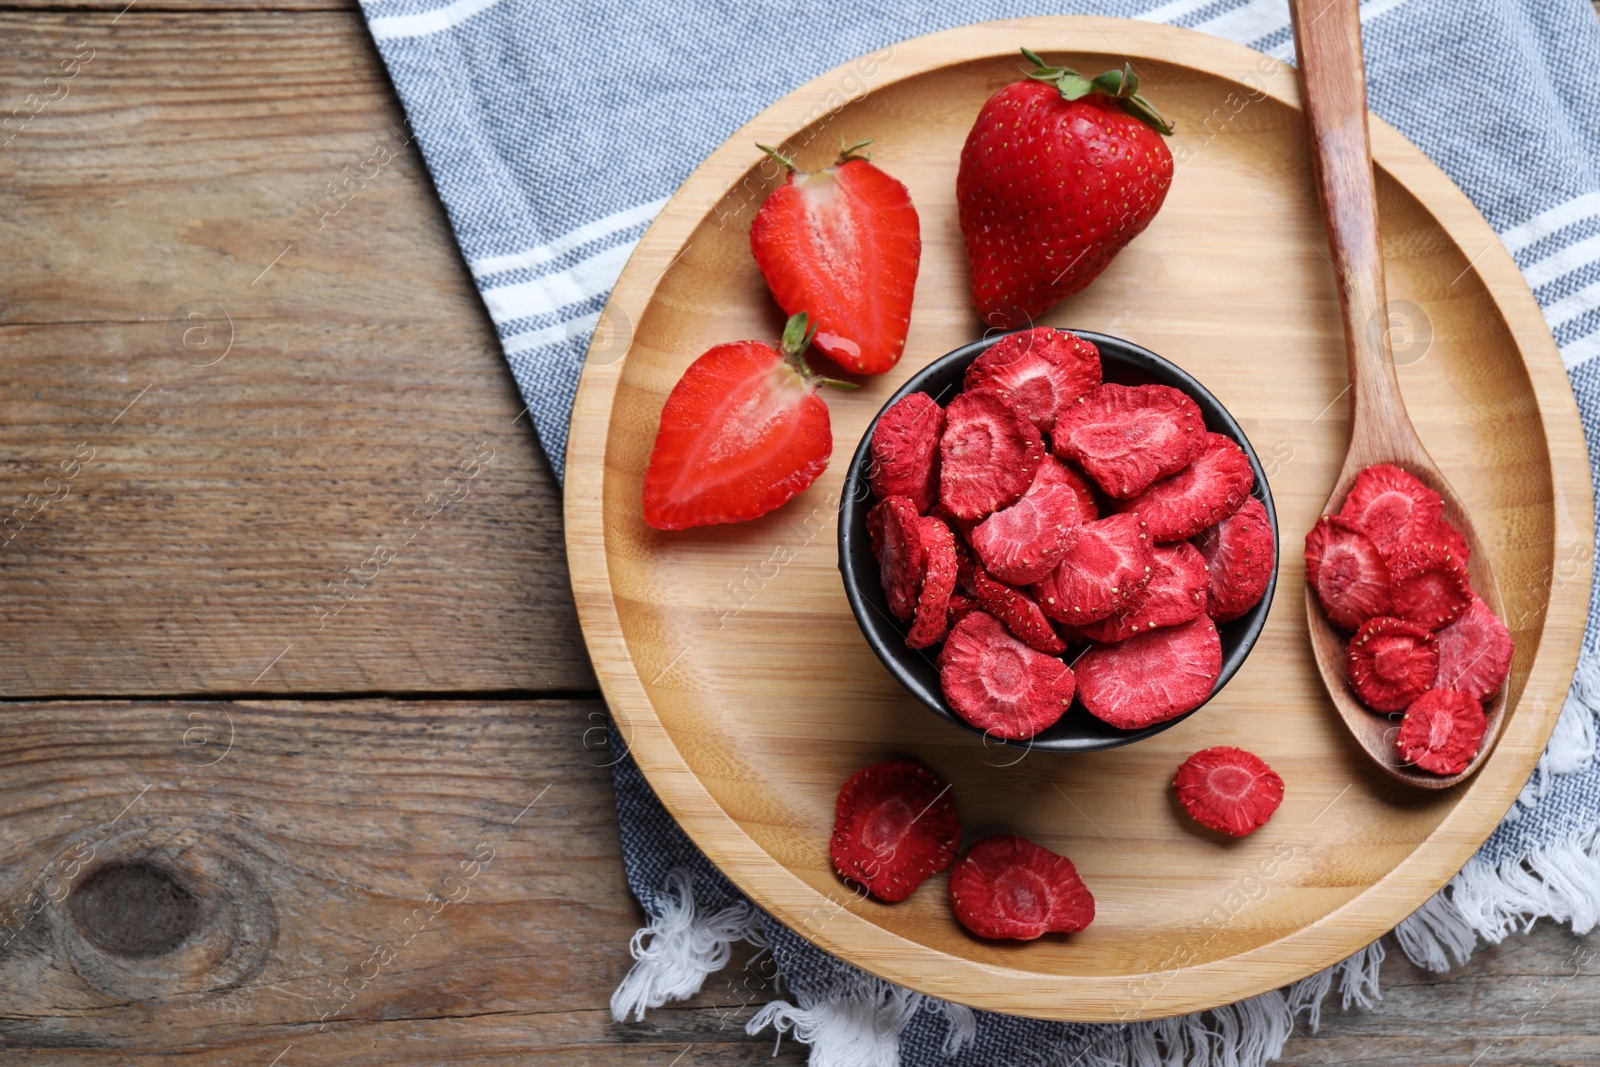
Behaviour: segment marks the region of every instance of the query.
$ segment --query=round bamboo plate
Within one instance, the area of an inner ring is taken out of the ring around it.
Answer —
[[[1191,1012],[1272,989],[1334,963],[1394,926],[1449,880],[1508,810],[1554,726],[1575,661],[1589,594],[1592,530],[1588,462],[1573,400],[1554,344],[1512,260],[1461,192],[1395,130],[1374,118],[1373,139],[1402,390],[1419,432],[1484,531],[1516,641],[1507,725],[1492,759],[1462,787],[1425,795],[1393,783],[1354,745],[1317,679],[1297,597],[1279,596],[1254,654],[1222,694],[1178,727],[1124,749],[1061,756],[989,747],[926,712],[882,670],[851,618],[836,569],[834,526],[842,471],[881,401],[921,365],[983,333],[971,309],[952,195],[959,148],[982,101],[1017,74],[1022,43],[1089,72],[1133,62],[1148,95],[1175,124],[1176,177],[1162,213],[1093,286],[1055,309],[1046,321],[1125,336],[1185,366],[1228,406],[1262,454],[1283,527],[1282,587],[1303,583],[1298,537],[1313,524],[1346,448],[1343,347],[1293,70],[1248,49],[1182,29],[1116,20],[1060,17],[974,26],[913,40],[839,68],[780,99],[696,169],[643,238],[614,291],[584,368],[571,429],[565,499],[570,570],[587,645],[622,735],[659,796],[694,841],[752,899],[818,946],[885,979],[974,1007],[1054,1019],[1115,1021]],[[920,211],[925,249],[905,358],[854,396],[830,392],[835,459],[821,480],[785,507],[752,523],[665,534],[640,519],[641,481],[664,398],[689,362],[717,341],[777,336],[783,323],[748,252],[748,222],[778,177],[754,143],[779,144],[803,166],[825,166],[840,144],[871,137],[875,162],[907,184]],[[863,764],[910,754],[952,782],[967,841],[1015,831],[1071,857],[1097,899],[1097,920],[1085,933],[1021,944],[977,941],[951,918],[943,875],[897,906],[859,899],[830,871],[827,847],[837,786]],[[1186,819],[1170,794],[1173,768],[1193,750],[1222,743],[1251,748],[1286,779],[1286,800],[1268,826],[1243,841],[1220,840]]]

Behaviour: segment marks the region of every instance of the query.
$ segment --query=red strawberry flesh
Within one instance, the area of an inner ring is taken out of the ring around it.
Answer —
[[[1107,494],[1120,500],[1137,495],[1156,481],[1177,473],[1198,456],[1206,444],[1203,418],[1195,401],[1180,391],[1164,385],[1127,386],[1105,382],[1059,413],[1052,441],[1055,454],[1078,462]]]
[[[1507,676],[1513,652],[1513,643],[1507,627],[1481,599],[1474,597],[1470,606],[1452,623],[1437,632],[1439,659],[1437,686],[1462,692],[1480,701],[1486,701],[1499,691]]]
[[[1049,457],[1044,457],[1027,492],[1015,503],[992,513],[972,530],[971,544],[990,573],[1011,585],[1030,584],[1055,569],[1065,553],[1072,529],[1080,524],[1078,495],[1061,464]]]
[[[1388,565],[1375,545],[1355,527],[1335,516],[1323,516],[1307,535],[1305,553],[1307,575],[1329,620],[1337,627],[1353,632],[1369,618],[1391,614],[1394,606],[1393,586]]]
[[[1387,558],[1403,547],[1425,538],[1442,519],[1440,496],[1402,469],[1385,464],[1365,468],[1354,481],[1338,516],[1365,533]]]
[[[977,603],[985,611],[999,619],[1014,635],[1036,650],[1052,654],[1062,653],[1066,646],[1042,612],[1037,602],[1025,593],[995,580],[980,567],[975,569],[973,577]]]
[[[907,395],[884,411],[875,424],[870,444],[871,464],[869,470],[871,489],[880,499],[890,496],[902,496],[911,500],[920,513],[927,514],[937,501],[939,485],[938,468],[939,444],[944,422],[944,412],[928,394],[918,392]]]
[[[1130,603],[1149,578],[1154,548],[1137,514],[1119,514],[1075,527],[1059,567],[1036,584],[1034,591],[1045,614],[1070,625],[1081,626],[1104,619]]]
[[[940,447],[940,502],[961,520],[978,520],[1017,501],[1029,487],[1045,454],[1042,438],[1036,427],[1000,396],[987,390],[965,391],[952,400],[946,410],[946,424]]]
[[[1466,770],[1480,749],[1488,723],[1479,700],[1455,690],[1433,689],[1423,694],[1406,709],[1395,738],[1396,751],[1402,761],[1438,775],[1454,775]]]
[[[1265,762],[1251,752],[1232,747],[1219,746],[1196,752],[1180,765],[1174,783],[1178,798],[1189,815],[1204,826],[1235,837],[1246,836],[1265,824],[1281,803],[1284,792],[1284,782]]]
[[[950,872],[950,903],[959,922],[974,935],[992,939],[1034,940],[1046,933],[1076,933],[1087,927],[1094,919],[1094,900],[1070,860],[1016,835],[991,837],[971,847]]]
[[[1138,729],[1183,715],[1205,702],[1211,694],[1221,670],[1221,645],[1215,626],[1204,614],[1187,623],[1144,633],[1116,644],[1093,646],[1075,662],[1079,699],[1090,713],[1120,730]]]
[[[1208,582],[1208,572],[1204,559],[1195,547],[1185,541],[1169,545],[1157,545],[1153,551],[1150,578],[1130,607],[1099,622],[1079,628],[1078,633],[1086,639],[1101,643],[1115,643],[1152,630],[1184,623],[1203,613]]]
[[[1075,673],[1060,659],[1035,650],[1011,635],[997,619],[982,610],[969,613],[952,629],[939,656],[941,687],[952,708],[964,721],[1001,739],[1029,739],[1055,723],[1072,703]]]
[[[1265,593],[1275,570],[1275,540],[1265,507],[1260,500],[1252,496],[1232,515],[1197,535],[1193,541],[1209,568],[1206,612],[1215,622],[1224,623],[1240,618],[1255,607]]]
[[[957,566],[953,535],[949,528],[937,518],[923,517],[917,520],[922,553],[922,574],[920,591],[915,609],[914,620],[906,639],[908,646],[914,649],[926,648],[942,639],[946,631],[949,602],[956,583]]]
[[[949,867],[955,858],[960,826],[948,785],[926,768],[911,761],[893,761],[866,767],[852,775],[841,788],[836,803],[836,820],[830,846],[831,859],[838,874],[862,885],[877,899],[893,903],[904,899],[930,876]]]
[[[1043,327],[1002,336],[968,367],[964,379],[965,389],[991,388],[1029,418],[1042,433],[1052,433],[1058,410],[1069,406],[1100,383],[1101,367],[1098,350],[1092,343],[1064,331]]]
[[[923,559],[919,518],[911,501],[902,497],[890,497],[881,501],[868,512],[866,525],[880,570],[880,579],[890,611],[897,618],[908,621],[914,615],[919,596]]]
[[[1431,630],[1437,630],[1452,623],[1471,603],[1473,595],[1464,566],[1444,545],[1436,542],[1417,542],[1402,547],[1389,558],[1393,594],[1394,614]]]
[[[1152,538],[1158,542],[1188,539],[1237,511],[1248,497],[1254,482],[1254,475],[1248,459],[1237,442],[1223,434],[1205,433],[1202,451],[1181,471],[1152,484],[1137,495],[1117,503],[1118,510],[1138,512],[1146,523]]]
[[[1364,622],[1347,646],[1345,673],[1357,697],[1372,710],[1386,713],[1403,711],[1416,699],[1435,686],[1439,668],[1440,652],[1433,634],[1421,627],[1394,617],[1375,617]]]

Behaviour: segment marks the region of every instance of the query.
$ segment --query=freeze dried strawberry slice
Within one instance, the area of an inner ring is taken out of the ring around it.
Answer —
[[[1094,899],[1070,860],[1016,835],[1002,835],[983,840],[970,848],[952,870],[950,878],[950,901],[958,921],[972,933],[983,938],[1033,940],[1047,933],[1076,933],[1087,927],[1094,919]]]
[[[1394,614],[1431,630],[1437,630],[1453,622],[1471,603],[1473,595],[1464,566],[1445,546],[1435,542],[1419,542],[1402,547],[1389,560],[1393,592]]]
[[[914,504],[905,497],[888,497],[877,504],[868,512],[866,524],[874,553],[879,563],[881,581],[891,613],[903,621],[913,617],[919,594],[922,564],[922,554],[918,515]]]
[[[1078,496],[1059,463],[1050,457],[1044,457],[1027,492],[1017,502],[990,515],[971,531],[971,543],[986,568],[998,579],[1014,585],[1030,584],[1056,568],[1065,551],[1071,529],[1080,524]]]
[[[1281,804],[1284,791],[1283,780],[1265,762],[1252,753],[1238,748],[1219,746],[1196,752],[1180,765],[1174,781],[1177,796],[1189,815],[1204,826],[1235,837],[1248,835],[1266,823]]]
[[[1255,477],[1248,459],[1237,442],[1223,434],[1205,433],[1203,450],[1190,464],[1171,476],[1156,482],[1134,497],[1116,502],[1119,510],[1138,512],[1147,525],[1151,536],[1157,542],[1187,539],[1236,512],[1250,495]]]
[[[1481,599],[1474,597],[1470,606],[1452,623],[1437,632],[1439,659],[1436,687],[1457,690],[1480,701],[1486,701],[1498,692],[1507,676],[1513,651],[1513,643],[1507,627]]]
[[[1034,590],[1044,614],[1077,627],[1104,619],[1131,602],[1149,578],[1153,547],[1138,515],[1120,514],[1075,527],[1060,566],[1036,584]]]
[[[1128,610],[1120,611],[1105,620],[1079,628],[1078,633],[1086,639],[1101,643],[1114,643],[1157,628],[1173,626],[1189,621],[1204,611],[1208,581],[1207,566],[1199,551],[1186,541],[1170,545],[1156,546],[1153,553],[1149,580]]]
[[[1093,715],[1119,729],[1137,729],[1174,718],[1198,707],[1209,697],[1221,671],[1221,643],[1212,620],[1203,615],[1178,626],[1158,629],[1115,644],[1093,646],[1076,661],[1079,699]]]
[[[1127,386],[1105,382],[1059,413],[1052,441],[1055,454],[1078,462],[1107,494],[1116,498],[1133,497],[1155,482],[1177,472],[1194,460],[1205,446],[1204,420],[1195,402],[1179,390],[1164,385]]]
[[[946,424],[940,447],[940,492],[942,504],[960,519],[979,519],[1018,500],[1028,488],[1045,454],[1042,438],[1036,427],[1000,396],[988,390],[968,391],[953,398],[946,410]]]
[[[1453,558],[1459,562],[1465,571],[1469,563],[1470,550],[1463,536],[1458,529],[1442,518],[1421,540],[1438,544]]]
[[[1036,602],[1026,594],[998,581],[978,566],[973,576],[977,602],[980,608],[999,619],[1013,634],[1038,651],[1057,654],[1065,650],[1065,644],[1056,633]]]
[[[926,514],[937,501],[939,486],[939,443],[944,424],[944,411],[928,394],[918,392],[902,398],[882,413],[874,426],[870,445],[871,461],[869,477],[872,490],[880,499],[901,495],[911,500],[920,513]]]
[[[990,388],[1027,416],[1042,433],[1051,433],[1059,410],[1070,405],[1101,382],[1101,368],[1098,349],[1091,343],[1068,332],[1046,327],[1004,335],[967,367],[964,380],[965,389]]]
[[[1391,465],[1381,464],[1366,468],[1355,479],[1339,513],[1340,517],[1363,531],[1387,558],[1403,547],[1426,537],[1441,520],[1441,497],[1407,472]]]
[[[1031,737],[1054,724],[1072,703],[1075,682],[1073,670],[1058,658],[1039,652],[1011,635],[997,619],[980,609],[966,616],[950,633],[939,656],[941,687],[952,708],[969,724],[1003,739],[1024,739]]]
[[[1336,516],[1324,515],[1306,536],[1305,557],[1308,581],[1316,592],[1324,612],[1335,626],[1353,631],[1369,618],[1393,614],[1394,601],[1390,568],[1376,546],[1357,528]]]
[[[836,804],[836,820],[829,850],[836,873],[865,887],[875,898],[895,903],[908,897],[926,878],[949,867],[956,856],[960,822],[947,784],[926,768],[912,761],[891,761],[857,770],[841,787]]]
[[[1410,704],[1402,718],[1395,741],[1397,753],[1402,761],[1438,775],[1454,775],[1466,770],[1479,750],[1488,724],[1480,702],[1467,694],[1447,689],[1432,689]]]
[[[1078,497],[1080,518],[1080,522],[1090,522],[1100,517],[1097,501],[1089,479],[1076,468],[1061,462],[1059,466],[1067,482],[1071,485]]]
[[[957,624],[969,614],[979,609],[977,602],[972,598],[960,593],[953,593],[950,597],[947,610],[949,627],[953,628]]]
[[[1209,568],[1206,613],[1217,623],[1231,622],[1249,612],[1262,598],[1275,570],[1275,539],[1264,504],[1252,496],[1232,515],[1197,535],[1193,541]]]
[[[1440,663],[1440,651],[1432,633],[1417,625],[1395,617],[1375,617],[1364,622],[1347,647],[1346,674],[1357,697],[1372,710],[1386,713],[1404,711],[1409,704],[1435,685]]]
[[[954,538],[949,528],[937,518],[923,517],[917,521],[923,557],[923,568],[920,593],[916,604],[913,624],[906,637],[906,644],[913,649],[925,648],[941,640],[946,632],[948,605],[956,583],[957,567]]]

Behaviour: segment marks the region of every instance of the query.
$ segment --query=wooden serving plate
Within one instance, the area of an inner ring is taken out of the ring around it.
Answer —
[[[760,905],[817,945],[888,980],[975,1007],[1060,1020],[1117,1021],[1194,1011],[1276,988],[1335,962],[1387,931],[1443,886],[1494,828],[1528,777],[1557,718],[1578,652],[1591,579],[1591,483],[1575,405],[1552,339],[1512,260],[1462,193],[1393,128],[1372,120],[1390,297],[1415,333],[1396,342],[1406,405],[1430,451],[1470,505],[1499,578],[1516,646],[1503,737],[1482,771],[1462,786],[1425,795],[1391,781],[1354,745],[1316,676],[1298,595],[1277,597],[1259,645],[1232,683],[1196,716],[1149,740],[1115,750],[1062,756],[988,747],[920,707],[878,664],[850,616],[835,563],[835,515],[843,470],[873,412],[916,368],[983,333],[971,308],[952,195],[959,148],[983,100],[1020,71],[1019,44],[1092,72],[1132,61],[1150,98],[1176,126],[1177,173],[1163,212],[1092,287],[1057,308],[1046,320],[1128,337],[1180,364],[1206,384],[1242,423],[1265,463],[1283,528],[1282,588],[1304,583],[1298,538],[1315,520],[1346,448],[1345,354],[1293,70],[1246,48],[1182,29],[1119,20],[1063,17],[978,25],[910,41],[830,72],[775,103],[710,156],[681,188],[642,240],[609,302],[581,381],[571,430],[565,495],[569,560],[581,620],[598,676],[630,750],[669,810],[711,859]],[[872,137],[874,161],[908,185],[921,214],[924,252],[906,355],[897,369],[853,395],[831,394],[834,462],[814,487],[761,521],[666,534],[640,519],[641,482],[663,400],[688,363],[717,341],[777,336],[783,324],[748,251],[748,222],[778,177],[754,143],[778,144],[806,167],[825,166],[840,144]],[[953,921],[942,875],[898,906],[858,899],[830,870],[827,849],[837,786],[858,767],[900,754],[916,757],[952,782],[967,841],[1015,831],[1071,857],[1097,899],[1097,920],[1085,933],[1022,944],[980,942]],[[1191,751],[1219,743],[1251,748],[1286,779],[1286,800],[1269,825],[1244,841],[1223,840],[1188,821],[1171,795],[1173,769]]]

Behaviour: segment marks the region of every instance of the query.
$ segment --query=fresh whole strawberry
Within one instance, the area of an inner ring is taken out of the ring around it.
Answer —
[[[813,174],[797,171],[792,161],[766,146],[760,146],[788,170],[786,182],[769,195],[751,225],[751,249],[775,299],[787,314],[808,313],[816,327],[815,346],[841,367],[859,374],[882,374],[899,361],[905,344],[921,248],[919,219],[905,186],[857,154],[869,141],[845,149],[836,164]]]
[[[965,240],[975,307],[987,324],[1009,328],[1034,320],[1064,298],[1086,287],[1129,241],[1145,229],[1164,201],[1174,170],[1172,154],[1161,137],[1172,129],[1137,92],[1138,80],[1129,67],[1087,79],[1068,69],[1050,67],[1025,48],[1022,54],[1037,67],[1027,79],[1001,88],[983,107],[963,147],[957,181],[959,220]]]
[[[775,509],[809,486],[825,470],[833,447],[829,413],[816,389],[828,380],[809,370],[802,356],[809,341],[806,315],[790,318],[779,350],[759,340],[716,345],[693,362],[667,398],[643,484],[643,515],[648,525],[665,531],[752,519]]]

